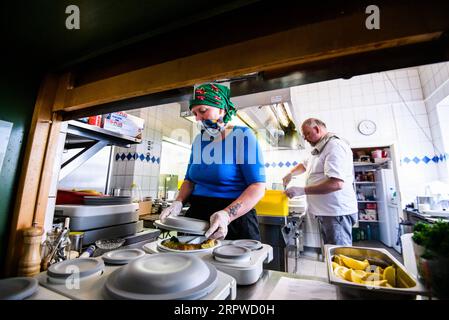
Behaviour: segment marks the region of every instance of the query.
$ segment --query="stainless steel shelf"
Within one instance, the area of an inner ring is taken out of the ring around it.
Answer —
[[[61,169],[59,175],[59,182],[106,146],[111,145],[122,147],[129,147],[133,144],[141,143],[141,139],[139,139],[114,132],[95,126],[80,122],[80,121],[71,120],[67,122],[66,137],[64,148],[66,149],[83,149],[72,157],[68,159],[61,165]]]
[[[72,121],[68,121],[66,143],[65,148],[69,149],[87,147],[91,145],[97,141],[104,141],[108,145],[112,145],[124,147],[128,147],[132,144],[138,144],[143,140],[111,131],[95,126],[80,122],[81,121],[70,120]]]

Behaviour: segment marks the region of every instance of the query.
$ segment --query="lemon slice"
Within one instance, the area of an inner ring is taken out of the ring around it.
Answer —
[[[343,266],[339,266],[334,269],[334,274],[338,277],[345,280],[345,275],[346,273],[349,269]]]
[[[394,267],[392,266],[388,266],[384,271],[383,273],[383,277],[388,283],[390,285],[393,287],[397,286],[396,285],[396,271]]]
[[[364,261],[357,260],[343,255],[340,255],[340,257],[346,267],[351,268],[357,270],[364,270],[369,267],[369,264],[368,260],[365,259]]]
[[[350,270],[349,277],[351,282],[358,283],[363,283],[363,279],[365,275],[366,272],[365,272],[361,270],[357,270],[349,269]]]
[[[368,286],[377,286],[386,287],[387,283],[387,280],[376,280],[372,281],[363,281],[362,283]]]

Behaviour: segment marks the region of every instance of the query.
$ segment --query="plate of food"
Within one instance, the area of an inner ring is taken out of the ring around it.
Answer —
[[[207,239],[206,237],[198,236],[187,236],[175,237],[173,236],[172,238],[159,240],[157,247],[160,252],[175,252],[188,253],[209,252],[221,245],[221,243],[219,240],[211,239]]]

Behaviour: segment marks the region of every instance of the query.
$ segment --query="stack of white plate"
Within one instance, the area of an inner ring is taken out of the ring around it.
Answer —
[[[249,239],[242,239],[238,240],[235,240],[231,242],[231,244],[248,248],[249,249],[252,251],[261,249],[263,246],[261,242],[257,240]]]
[[[175,217],[168,216],[163,223],[161,220],[156,220],[154,223],[158,228],[166,230],[175,231],[191,234],[200,235],[204,235],[209,228],[209,222],[207,221],[181,216],[173,216]]]
[[[22,300],[27,298],[33,295],[37,291],[39,287],[38,282],[35,278],[23,277],[15,277],[11,278],[8,278],[0,280],[0,300]]]
[[[114,299],[157,300],[186,299],[192,300],[202,298],[214,290],[217,284],[218,272],[214,266],[205,262],[196,256],[192,255],[169,253],[146,255],[143,257],[132,261],[125,266],[118,269],[109,276],[105,284],[104,289],[107,296]]]
[[[239,263],[245,263],[250,261],[251,255],[251,250],[245,247],[232,244],[224,245],[217,248],[213,250],[213,255],[214,259],[221,262],[232,263],[234,264]]]
[[[105,266],[103,261],[92,258],[79,258],[77,259],[67,260],[52,265],[48,268],[47,273],[47,277],[48,281],[53,283],[62,284],[66,283],[68,278],[74,279],[74,277],[79,280],[86,280],[101,275],[103,271]]]
[[[116,250],[107,252],[102,255],[103,260],[107,263],[117,265],[126,264],[145,255],[144,251],[140,249],[119,249],[121,250]]]

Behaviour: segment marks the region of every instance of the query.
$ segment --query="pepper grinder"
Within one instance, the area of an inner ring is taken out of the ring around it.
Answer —
[[[41,257],[40,252],[41,238],[43,233],[43,229],[39,227],[36,227],[34,223],[33,226],[24,230],[23,234],[24,238],[23,242],[24,244],[22,257],[19,262],[18,273],[19,276],[23,276],[32,277],[40,272],[41,264]]]

